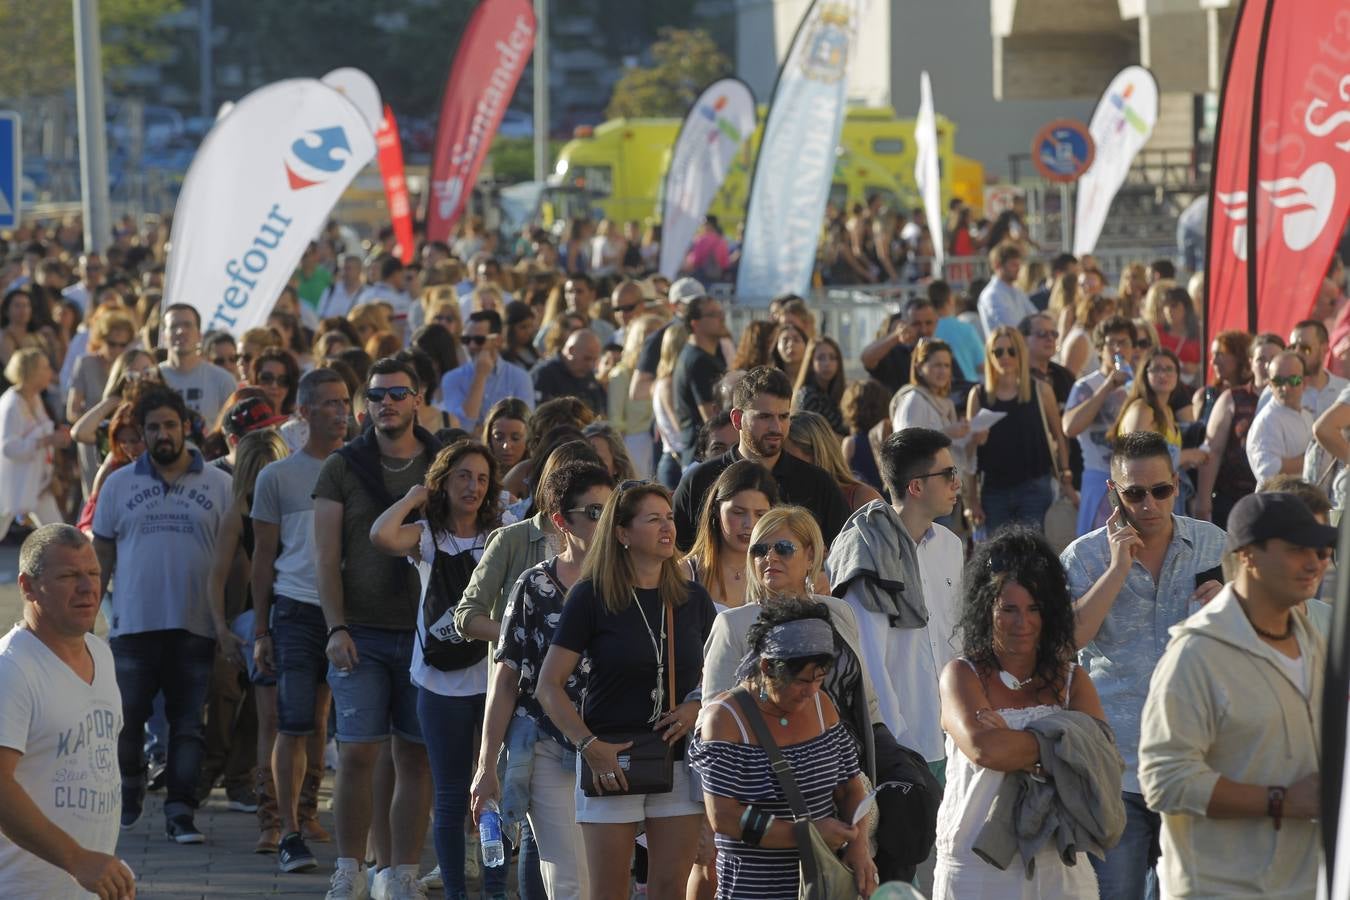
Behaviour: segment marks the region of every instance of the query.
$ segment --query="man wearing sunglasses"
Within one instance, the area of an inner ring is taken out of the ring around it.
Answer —
[[[1222,587],[1221,564],[1226,534],[1211,523],[1174,514],[1178,478],[1165,437],[1155,432],[1132,432],[1118,438],[1111,456],[1108,489],[1114,509],[1104,526],[1076,540],[1061,554],[1076,615],[1075,635],[1080,662],[1095,685],[1126,766],[1122,782],[1127,824],[1121,841],[1101,860],[1091,857],[1103,900],[1140,900],[1158,895],[1152,869],[1157,861],[1161,819],[1144,804],[1138,773],[1140,722],[1152,672],[1168,644],[1169,630],[1218,594]]]
[[[626,328],[645,312],[645,300],[641,286],[635,281],[628,279],[619,282],[614,288],[611,294],[611,306],[619,325],[610,341],[623,347],[626,337]]]
[[[871,673],[882,717],[898,742],[922,754],[937,778],[943,778],[945,766],[944,737],[940,723],[939,676],[946,664],[957,655],[951,639],[959,612],[963,549],[961,539],[935,520],[951,514],[959,497],[961,480],[948,435],[936,430],[912,426],[893,433],[884,442],[878,462],[893,505],[875,502],[854,513],[833,543],[826,564],[832,586],[843,593],[858,621],[864,667]],[[901,591],[885,587],[902,584]]]
[[[1249,464],[1258,483],[1280,474],[1302,474],[1304,461],[1313,436],[1313,416],[1303,405],[1307,361],[1297,351],[1283,351],[1271,361],[1269,390],[1273,399],[1259,410],[1252,422],[1247,437],[1246,450]]]
[[[439,445],[435,437],[416,424],[421,387],[411,364],[387,357],[372,365],[365,393],[365,431],[326,458],[313,489],[316,586],[327,630],[328,681],[335,705],[340,759],[334,793],[338,857],[329,898],[366,897],[367,873],[361,868],[373,822],[379,823],[374,851],[380,868],[414,864],[419,860],[429,818],[432,784],[417,711],[417,686],[409,679],[421,589],[418,571],[403,560],[377,551],[369,537],[374,520],[415,484],[421,483]],[[392,740],[396,803],[387,794],[372,802],[373,777],[382,744]]]
[[[1077,533],[1083,535],[1098,527],[1106,515],[1106,484],[1109,478],[1110,447],[1106,436],[1124,404],[1130,374],[1115,363],[1118,355],[1127,363],[1131,358],[1135,342],[1139,335],[1133,321],[1120,316],[1112,316],[1099,323],[1093,331],[1093,340],[1099,354],[1099,369],[1078,379],[1071,389],[1065,407],[1063,426],[1066,438],[1077,440],[1082,456],[1082,474]]]
[[[485,412],[503,398],[521,398],[532,411],[534,407],[534,390],[528,373],[523,368],[500,358],[502,322],[500,314],[494,310],[480,310],[470,314],[461,338],[468,360],[456,368],[444,374],[441,381],[441,408],[459,421],[460,426],[474,435],[479,435]]]

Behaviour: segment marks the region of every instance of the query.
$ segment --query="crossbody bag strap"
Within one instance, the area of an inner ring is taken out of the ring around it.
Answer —
[[[670,710],[674,710],[677,704],[675,693],[675,670],[674,647],[675,634],[673,605],[665,603],[665,611],[667,627],[667,639],[666,643],[668,694]]]
[[[758,707],[744,688],[737,688],[730,693],[744,713],[761,746],[765,751],[786,800],[797,822],[809,822],[810,818],[806,802],[797,784],[789,763],[784,759],[778,746],[770,732],[767,723]]]
[[[1052,461],[1055,479],[1058,479],[1061,468],[1057,443],[1052,436],[1042,398],[1039,390],[1041,382],[1032,377],[1033,389],[1033,396],[1037,405],[1043,428],[1043,434],[1047,442],[1047,448]]]

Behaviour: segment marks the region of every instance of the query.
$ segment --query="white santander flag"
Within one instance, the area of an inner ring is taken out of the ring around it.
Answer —
[[[203,331],[220,328],[236,334],[264,324],[283,286],[287,283],[309,241],[317,234],[345,189],[376,152],[372,128],[360,109],[336,90],[315,79],[293,79],[266,85],[243,98],[210,130],[189,167],[175,208],[167,270],[164,303],[189,303],[200,311]]]

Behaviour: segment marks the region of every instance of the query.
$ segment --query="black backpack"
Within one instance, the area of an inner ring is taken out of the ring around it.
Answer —
[[[465,638],[454,624],[453,615],[476,565],[472,547],[457,554],[445,553],[437,547],[431,565],[431,575],[423,601],[421,613],[425,632],[421,647],[426,664],[441,671],[456,671],[471,667],[486,657],[488,650],[487,642]]]

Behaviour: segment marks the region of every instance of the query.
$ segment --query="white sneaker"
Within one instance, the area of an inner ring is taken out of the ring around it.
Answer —
[[[390,881],[388,900],[428,900],[426,892],[420,883],[417,874],[416,866],[399,867]]]
[[[439,865],[438,865],[426,875],[421,878],[419,882],[425,891],[444,889],[443,881]]]
[[[355,866],[350,867],[339,867],[334,870],[330,883],[330,889],[326,895],[324,900],[366,900],[369,896],[367,888],[367,872]]]
[[[393,867],[387,867],[375,873],[370,884],[370,900],[391,900],[390,890],[395,872]]]

